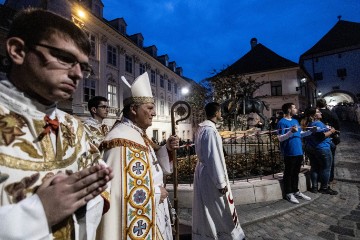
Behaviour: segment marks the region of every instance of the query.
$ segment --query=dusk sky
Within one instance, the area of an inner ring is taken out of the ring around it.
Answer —
[[[297,63],[301,54],[310,48],[336,24],[339,14],[342,20],[360,22],[360,0],[304,0],[300,1],[290,0],[284,1],[270,0],[152,0],[103,0],[104,6],[104,17],[108,20],[119,17],[123,17],[128,25],[126,32],[130,35],[141,32],[144,38],[144,46],[156,45],[158,49],[158,55],[168,54],[170,61],[176,61],[177,65],[182,67],[185,76],[198,81],[210,76],[213,69],[220,70],[236,61],[250,50],[250,39],[254,37],[262,44],[281,56]]]
[[[197,81],[210,76],[213,69],[220,70],[233,63],[247,53],[250,49],[250,39],[254,37],[262,44],[281,56],[297,63],[301,54],[308,50],[336,24],[339,14],[342,20],[360,22],[360,0],[276,0],[137,0],[102,0],[104,7],[104,17],[108,20],[123,17],[127,24],[127,33],[130,35],[141,32],[144,38],[144,46],[156,45],[158,49],[158,55],[168,54],[170,61],[174,61],[183,68],[183,75]],[[0,0],[1,4],[5,0]]]

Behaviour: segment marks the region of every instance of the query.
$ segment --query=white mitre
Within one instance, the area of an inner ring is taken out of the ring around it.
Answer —
[[[154,97],[153,97],[150,83],[148,74],[149,73],[145,72],[144,73],[136,78],[132,85],[130,85],[123,75],[121,78],[130,89],[131,91],[131,97],[126,98],[123,102],[124,106],[125,106],[129,105],[133,103],[138,104],[150,103],[154,103]]]

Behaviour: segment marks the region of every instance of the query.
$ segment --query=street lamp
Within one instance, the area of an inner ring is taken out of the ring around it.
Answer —
[[[183,87],[181,90],[181,94],[184,96],[185,96],[189,93],[189,89],[187,87]]]

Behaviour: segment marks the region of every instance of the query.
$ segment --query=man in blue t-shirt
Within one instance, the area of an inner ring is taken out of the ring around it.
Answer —
[[[302,131],[298,121],[292,118],[297,112],[296,106],[292,103],[285,103],[282,107],[282,109],[284,116],[278,123],[277,127],[278,131],[278,138],[280,142],[281,151],[284,158],[285,169],[284,171],[283,182],[284,186],[285,196],[288,201],[292,203],[298,204],[299,202],[297,198],[301,198],[307,200],[311,200],[311,198],[300,192],[298,187],[299,177],[298,178],[303,160],[303,153],[302,142],[301,138],[310,135],[314,131],[316,131],[316,129],[309,131]]]

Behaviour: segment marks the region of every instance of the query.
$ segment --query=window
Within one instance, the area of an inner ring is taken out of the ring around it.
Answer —
[[[172,85],[170,81],[168,81],[168,90],[170,93],[172,89]]]
[[[163,76],[160,75],[160,87],[163,88],[164,88],[164,80]]]
[[[177,94],[178,90],[177,84],[175,82],[174,87],[174,93]]]
[[[117,52],[116,48],[110,45],[108,45],[107,50],[107,63],[114,66],[117,66]]]
[[[172,103],[171,103],[169,98],[168,105],[168,115],[171,116],[171,111]]]
[[[319,73],[314,73],[314,79],[315,81],[322,80],[323,80],[323,76],[322,72],[317,72]]]
[[[160,101],[160,115],[163,116],[164,114],[164,107],[165,103],[164,98],[165,97],[161,96]]]
[[[84,79],[84,87],[83,85],[84,91],[84,102],[88,102],[91,98],[95,96],[95,89],[96,84],[95,80],[91,79]]]
[[[86,35],[87,34],[90,44],[91,49],[90,50],[90,56],[95,57],[96,57],[96,37],[92,34],[89,32],[85,31]]]
[[[120,34],[121,32],[124,36],[126,32],[125,27],[122,23],[120,26]]]
[[[146,68],[145,65],[145,64],[140,63],[139,65],[139,69],[140,75],[144,73]]]
[[[282,94],[282,82],[280,81],[271,81],[271,96],[281,96]]]
[[[108,93],[107,94],[107,98],[109,102],[109,105],[112,107],[118,108],[116,107],[118,107],[117,94],[117,87],[113,85],[108,84],[107,89]]]
[[[337,76],[342,79],[346,77],[347,75],[346,68],[340,68],[342,69],[337,69]]]
[[[128,73],[132,73],[132,69],[133,61],[132,57],[131,57],[127,55],[126,54],[125,65],[125,69]]]
[[[96,3],[94,9],[96,10],[94,11],[96,16],[102,17],[100,16],[102,16],[101,11],[101,7],[97,4]]]
[[[156,74],[154,70],[151,70],[151,83],[152,85],[156,85]]]
[[[153,137],[157,142],[158,140],[158,130],[153,130]]]

